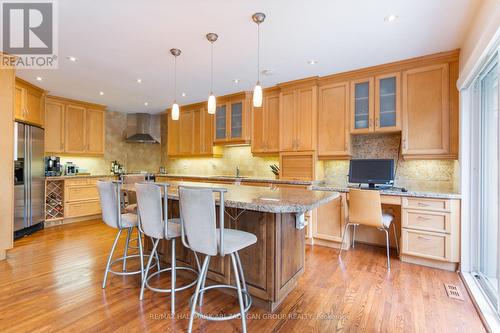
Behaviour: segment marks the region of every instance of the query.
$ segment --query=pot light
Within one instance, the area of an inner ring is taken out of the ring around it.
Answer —
[[[104,94],[103,90],[102,92],[101,90],[99,93],[100,96],[103,96]]]
[[[79,59],[73,56],[68,56],[67,59],[72,62],[77,62],[78,60]]]
[[[139,84],[143,83],[142,82],[142,79],[141,78],[137,78],[136,82]]]
[[[310,60],[307,62],[309,65],[313,65],[318,63],[318,61],[316,60]]]
[[[384,19],[385,22],[393,22],[397,20],[398,18],[399,17],[395,14],[391,14],[387,16]]]
[[[181,95],[182,97],[186,97],[187,95],[184,91]]]
[[[232,79],[233,83],[239,83],[239,79],[233,79],[233,81]]]
[[[37,81],[42,81],[43,80],[42,77],[38,76],[36,78]]]
[[[144,102],[144,106],[148,106],[150,104],[148,102]]]

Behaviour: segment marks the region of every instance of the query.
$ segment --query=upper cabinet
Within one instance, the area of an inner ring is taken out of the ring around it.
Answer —
[[[319,87],[318,128],[318,158],[345,158],[350,156],[350,109],[349,96],[350,86],[349,82],[342,82],[323,85]]]
[[[449,63],[444,63],[411,69],[403,72],[403,94],[402,98],[403,120],[402,151],[405,158],[445,158],[449,155],[453,155],[450,149],[450,106]]]
[[[15,98],[15,120],[23,122],[37,126],[44,127],[45,113],[45,96],[46,94],[44,90],[16,77]]]
[[[279,96],[279,88],[271,88],[263,90],[263,105],[259,108],[253,108],[252,115],[252,153],[257,155],[276,154],[279,152],[279,107],[280,103]]]
[[[45,153],[85,155],[103,155],[105,150],[105,106],[50,96],[46,98],[45,126]]]
[[[299,81],[281,86],[279,105],[279,141],[280,151],[305,151],[316,150],[316,144],[317,130],[316,126],[317,116],[317,93],[316,78]]]
[[[179,120],[171,120],[170,110],[167,111],[168,141],[167,152],[168,158],[187,157],[215,157],[220,156],[219,150],[213,146],[214,138],[214,115],[208,114],[206,107],[206,103],[198,103],[193,105],[183,106],[180,109]]]
[[[400,78],[400,73],[392,73],[361,79],[351,81],[351,134],[359,134],[377,132],[395,132],[401,130],[400,99],[401,99]]]
[[[249,143],[251,134],[251,93],[245,92],[219,97],[215,117],[215,133],[214,144],[219,145],[232,144]]]

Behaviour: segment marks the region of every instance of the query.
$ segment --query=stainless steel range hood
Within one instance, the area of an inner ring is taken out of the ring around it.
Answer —
[[[133,143],[160,143],[160,124],[158,116],[144,113],[136,113],[138,114],[127,115],[127,135],[126,142]]]

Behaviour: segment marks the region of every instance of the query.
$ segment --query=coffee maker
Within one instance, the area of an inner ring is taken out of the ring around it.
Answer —
[[[46,156],[45,159],[45,175],[46,177],[55,176],[61,176],[62,174],[62,168],[60,162],[60,157],[54,156]]]

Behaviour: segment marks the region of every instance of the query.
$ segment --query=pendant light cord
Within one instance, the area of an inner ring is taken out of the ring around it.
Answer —
[[[258,52],[257,61],[257,77],[258,79],[257,81],[259,84],[260,80],[260,23],[256,25],[258,25],[258,37],[257,54]]]
[[[176,62],[177,56],[174,56],[174,104],[176,101]]]
[[[213,75],[213,69],[214,65],[213,58],[213,51],[214,45],[213,47],[213,42],[211,42],[211,94],[213,94],[213,80],[214,82]]]

